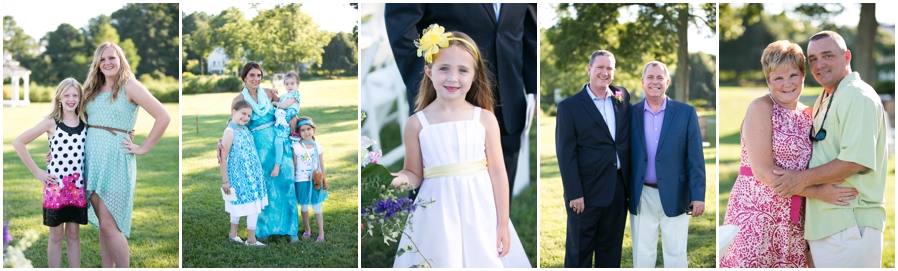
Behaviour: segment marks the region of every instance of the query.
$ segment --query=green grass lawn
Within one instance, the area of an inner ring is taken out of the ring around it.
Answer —
[[[137,177],[131,235],[129,242],[131,267],[175,268],[179,265],[179,231],[178,161],[179,148],[178,139],[179,115],[178,104],[164,104],[172,120],[160,141],[151,152],[137,158]],[[25,253],[35,267],[47,267],[47,250],[49,228],[42,224],[42,187],[20,160],[11,143],[13,139],[39,122],[42,117],[47,115],[51,106],[47,103],[33,103],[25,108],[3,108],[3,192],[4,220],[10,221],[10,232],[14,238],[21,237],[26,230],[36,230],[41,236]],[[101,262],[97,230],[91,226],[81,226],[81,267],[100,268]],[[141,109],[135,129],[137,134],[134,141],[138,143],[143,141],[152,128],[153,118]],[[46,138],[42,136],[27,146],[35,162],[43,168],[46,153],[48,149]],[[62,256],[62,267],[68,266],[66,255]]]
[[[224,210],[224,204],[219,193],[221,177],[216,157],[216,142],[221,136],[230,115],[230,105],[237,92],[227,93],[188,95],[182,96],[183,120],[182,133],[183,161],[182,173],[183,217],[182,231],[183,249],[183,268],[208,267],[310,267],[314,268],[329,267],[354,268],[358,266],[358,133],[358,99],[357,80],[328,80],[304,82],[301,88],[302,96],[301,116],[311,116],[317,125],[316,139],[326,149],[325,164],[328,170],[329,198],[323,205],[326,243],[315,243],[313,239],[291,244],[287,236],[276,236],[263,240],[268,247],[248,247],[229,241],[226,237],[229,230],[229,216]],[[245,239],[247,235],[245,219],[241,219],[238,235]],[[317,233],[317,227],[312,216],[311,226]]]
[[[540,118],[540,142],[539,146],[540,160],[540,225],[540,267],[563,267],[566,238],[566,218],[563,195],[563,188],[559,171],[555,148],[555,118],[544,114]],[[717,187],[716,152],[713,141],[712,146],[704,148],[706,171],[706,181],[705,212],[701,217],[691,219],[689,227],[688,244],[688,267],[696,267],[711,268],[715,267],[715,258],[716,244],[715,237],[716,227],[714,222],[718,208],[713,204]],[[628,213],[627,224],[624,233],[621,267],[633,267],[632,256],[632,243]],[[656,267],[663,267],[663,262],[660,242],[658,243]],[[716,136],[714,132],[716,123],[708,122],[709,139],[713,140]],[[709,120],[715,118],[714,114],[702,114],[708,116]]]
[[[720,186],[719,205],[721,209],[720,217],[717,223],[722,225],[730,192],[737,176],[741,158],[740,133],[740,125],[747,109],[749,102],[768,93],[768,89],[762,87],[755,88],[722,87],[719,93],[719,104],[722,109],[718,113],[721,120],[719,128],[720,138]],[[882,266],[891,268],[895,267],[895,223],[895,182],[895,166],[894,154],[889,157],[889,174],[887,180],[885,197],[886,201],[885,207],[887,213],[886,228],[883,232],[883,251]],[[803,91],[800,101],[805,105],[812,106],[816,98],[823,90],[819,87],[806,87]]]
[[[537,208],[537,189],[536,182],[538,173],[536,164],[537,160],[537,121],[534,121],[529,131],[530,165],[530,184],[523,189],[511,202],[511,208],[510,219],[513,223],[532,267],[537,267]],[[388,247],[383,241],[379,232],[375,232],[373,237],[364,233],[361,241],[362,253],[362,267],[392,268],[398,246],[397,242]],[[402,142],[394,138],[399,137],[399,126],[387,126],[381,133],[381,141],[392,141],[397,145]],[[402,169],[403,161],[401,160],[387,168],[392,172],[397,172]]]

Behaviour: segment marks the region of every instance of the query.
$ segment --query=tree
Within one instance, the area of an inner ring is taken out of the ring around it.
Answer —
[[[212,38],[212,31],[209,25],[209,16],[203,12],[194,12],[187,16],[183,20],[183,42],[184,50],[187,54],[184,59],[197,59],[201,74],[205,74],[205,61],[215,47]],[[186,66],[187,61],[183,62]],[[185,65],[184,70],[187,70]]]
[[[46,42],[46,49],[44,53],[49,59],[52,66],[52,70],[47,79],[51,82],[57,82],[68,77],[74,77],[79,78],[87,75],[87,67],[90,63],[91,59],[86,56],[83,52],[85,42],[83,34],[71,25],[63,22],[55,31],[48,32],[42,40],[42,42]]]
[[[358,44],[358,19],[357,22],[352,31],[352,37],[351,35],[352,40],[356,45],[357,48]],[[350,3],[350,4],[354,9],[358,10],[358,3]]]
[[[151,73],[158,71],[168,76],[177,76],[179,61],[179,8],[177,3],[165,3],[137,4],[129,3],[122,8],[112,13],[110,22],[120,35],[122,39],[131,39],[136,47],[138,53],[141,57],[137,73]]]
[[[139,64],[141,59],[132,40],[128,39],[124,42],[121,41],[118,32],[110,23],[111,18],[106,15],[100,15],[97,17],[90,19],[87,26],[82,29],[85,39],[85,46],[83,50],[88,57],[92,58],[95,51],[101,43],[110,42],[115,43],[121,47],[131,67],[131,73],[137,73]]]
[[[297,70],[301,63],[321,63],[324,49],[333,34],[320,29],[310,16],[300,10],[301,4],[289,4],[284,6],[278,5],[271,9],[259,11],[258,15],[252,19],[251,23],[255,38],[246,41],[249,51],[249,59],[263,59],[263,68],[272,71]]]
[[[248,38],[249,33],[247,33],[251,26],[249,22],[245,18],[244,14],[237,7],[230,7],[211,19],[209,24],[211,29],[216,29],[211,36],[212,44],[222,47],[222,48],[229,58],[229,62],[225,65],[230,70],[237,70],[244,64],[242,58],[246,57],[246,48],[244,48],[244,44]]]
[[[879,26],[875,14],[875,3],[861,3],[860,19],[857,28],[857,39],[852,49],[852,68],[860,74],[861,78],[875,86],[876,75],[874,54],[875,52],[876,36]]]
[[[558,23],[547,31],[546,36],[553,46],[552,54],[557,57],[555,64],[559,70],[584,70],[590,53],[598,49],[606,49],[615,54],[617,71],[615,75],[616,84],[624,83],[631,89],[639,85],[638,81],[644,64],[652,60],[661,61],[676,69],[675,76],[689,77],[688,71],[688,46],[686,38],[689,24],[715,32],[716,26],[716,3],[695,6],[684,4],[559,4],[557,10],[560,19]],[[683,82],[668,94],[679,100],[688,101],[688,83]],[[635,21],[619,23],[620,9],[634,7],[638,13]],[[705,14],[699,16],[696,8],[703,10]],[[677,65],[671,65],[676,59]]]
[[[333,37],[325,48],[322,57],[322,61],[318,68],[328,72],[328,74],[333,75],[338,73],[348,75],[357,75],[358,66],[357,59],[357,52],[355,44],[350,41],[351,36],[347,33],[340,32]]]
[[[6,15],[3,19],[3,44],[4,50],[10,52],[13,58],[20,60],[35,55],[38,48],[37,42],[30,36],[24,33],[24,30],[18,26],[12,16]]]

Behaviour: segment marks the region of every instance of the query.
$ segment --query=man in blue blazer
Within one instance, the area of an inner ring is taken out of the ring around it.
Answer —
[[[622,242],[626,220],[627,185],[629,177],[629,119],[627,115],[630,107],[629,94],[625,88],[611,85],[614,74],[615,60],[613,54],[603,49],[592,53],[587,69],[590,81],[581,91],[558,104],[556,122],[556,152],[563,185],[567,214],[567,233],[565,250],[565,267],[592,267],[595,257],[595,267],[620,267]]]
[[[635,268],[655,268],[658,233],[660,228],[663,248],[664,267],[687,268],[687,241],[690,210],[693,217],[701,215],[704,210],[705,180],[706,182],[701,135],[695,109],[690,105],[669,99],[665,94],[670,82],[669,72],[665,64],[653,60],[644,67],[642,82],[646,99],[634,105],[630,113],[631,159],[633,170],[630,192],[629,210],[631,214],[631,232],[633,247],[633,260]]]

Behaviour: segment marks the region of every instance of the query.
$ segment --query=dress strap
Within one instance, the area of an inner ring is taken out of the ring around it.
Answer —
[[[473,116],[473,121],[479,121],[480,117],[481,109],[481,107],[479,107],[475,106]]]
[[[769,99],[770,99],[773,104],[773,107],[779,107],[775,100],[773,99],[771,94],[769,92],[767,95]]]
[[[422,126],[422,128],[428,126],[429,124],[426,119],[425,115],[424,115],[423,111],[419,111],[415,113],[415,114],[419,120]]]

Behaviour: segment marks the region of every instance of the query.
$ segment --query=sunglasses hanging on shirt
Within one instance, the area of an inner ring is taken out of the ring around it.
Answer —
[[[834,99],[834,91],[829,97],[829,102],[827,106],[827,108],[825,112],[823,121],[821,123],[820,128],[815,135],[812,130],[810,136],[809,134],[810,140],[813,142],[825,140],[827,131],[823,128],[827,116]],[[813,116],[818,116],[820,107],[818,107],[816,112]],[[821,95],[826,94],[825,90]]]

